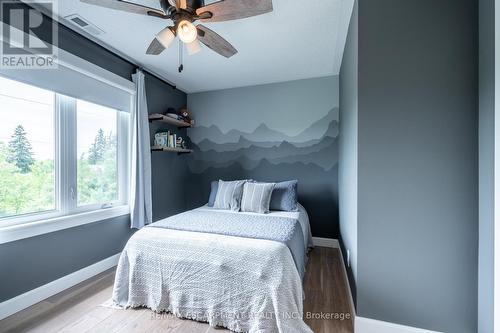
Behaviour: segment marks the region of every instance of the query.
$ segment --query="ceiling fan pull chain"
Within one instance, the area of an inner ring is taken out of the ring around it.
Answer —
[[[178,72],[181,74],[184,68],[183,63],[183,42],[179,40],[179,63]]]

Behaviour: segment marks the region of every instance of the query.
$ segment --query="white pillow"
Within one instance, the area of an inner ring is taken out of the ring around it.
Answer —
[[[229,181],[225,181],[219,180],[219,183],[217,193],[214,204],[214,208],[230,210],[235,211],[239,211],[240,209],[241,200],[243,191],[243,187],[247,180]]]
[[[241,211],[246,212],[254,212],[258,213],[265,214],[269,213],[269,209],[271,198],[272,193],[276,183],[264,183],[246,182],[243,187],[243,193],[241,203]]]

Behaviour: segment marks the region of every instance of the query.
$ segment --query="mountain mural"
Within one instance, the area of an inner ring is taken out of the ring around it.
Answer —
[[[262,159],[267,159],[271,164],[290,163],[304,161],[314,164],[327,171],[337,164],[337,150],[338,122],[334,120],[336,108],[325,117],[320,120],[324,121],[331,120],[325,124],[318,121],[295,137],[291,138],[276,131],[269,132],[265,130],[267,135],[271,135],[272,139],[276,139],[278,136],[287,137],[287,140],[279,141],[270,140],[257,142],[247,139],[255,136],[255,133],[244,133],[233,130],[231,135],[239,135],[239,140],[235,142],[218,144],[206,138],[202,139],[198,144],[192,143],[194,153],[188,164],[192,173],[201,173],[210,167],[219,168],[227,167],[232,163],[246,161],[241,165],[247,169],[254,169]],[[204,134],[213,138],[217,136],[220,131],[216,126],[211,126],[212,131],[217,134],[209,134],[206,127],[201,129]],[[321,133],[321,138],[305,141],[295,141],[300,137],[307,138],[317,136],[317,132]],[[263,133],[266,126],[260,126],[255,130]],[[196,133],[197,128],[193,128],[189,133]],[[261,136],[260,140],[265,139]]]
[[[272,84],[258,89],[244,88],[219,92],[209,92],[190,95],[188,105],[199,124],[187,130],[188,140],[193,153],[185,156],[190,173],[186,188],[190,191],[187,202],[190,209],[204,204],[208,201],[211,181],[221,179],[225,180],[246,179],[274,182],[297,179],[299,202],[308,210],[313,236],[338,238],[338,148],[339,122],[338,97],[334,89],[336,77],[307,80],[293,83]],[[297,135],[290,135],[291,128]],[[197,119],[197,113],[204,115]],[[251,132],[246,129],[255,126]]]
[[[242,148],[235,150],[224,150],[218,149],[214,143],[206,144],[206,147],[210,147],[211,149],[203,151],[197,145],[193,145],[194,153],[189,165],[192,172],[199,173],[210,167],[220,167],[226,166],[230,163],[243,159],[247,159],[249,163],[246,168],[251,168],[261,160],[266,159],[273,164],[300,161],[306,161],[317,165],[327,170],[333,167],[337,162],[337,137],[326,136],[318,140],[314,140],[310,145],[301,145],[295,144],[285,141],[268,146],[263,146],[250,142]],[[336,122],[332,122],[331,127],[339,128]]]
[[[211,142],[218,145],[237,144],[242,140],[242,144],[252,142],[256,144],[261,143],[268,145],[272,143],[287,141],[293,143],[302,143],[319,139],[327,134],[327,130],[331,130],[330,124],[338,119],[338,108],[334,108],[328,112],[326,116],[315,122],[296,136],[289,136],[276,130],[270,128],[264,123],[260,124],[253,132],[242,132],[234,129],[224,134],[215,124],[208,127],[200,126],[188,129],[188,135],[191,141],[197,145],[204,141]],[[335,133],[331,133],[338,136],[338,125]],[[241,147],[235,145],[236,149]]]

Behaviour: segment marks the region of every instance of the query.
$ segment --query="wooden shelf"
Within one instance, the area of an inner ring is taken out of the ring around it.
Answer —
[[[149,115],[149,120],[150,122],[155,121],[166,123],[176,126],[180,128],[192,127],[192,125],[191,124],[184,121],[179,120],[160,114],[153,114]]]
[[[152,152],[153,151],[157,151],[172,152],[179,154],[185,154],[192,153],[193,151],[193,150],[181,148],[165,147],[158,146],[155,146],[151,147]]]

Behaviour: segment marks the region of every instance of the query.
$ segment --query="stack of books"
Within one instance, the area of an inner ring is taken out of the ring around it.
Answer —
[[[169,131],[165,132],[160,132],[155,134],[155,146],[166,147],[175,148],[179,147],[180,148],[178,145],[177,135],[174,133],[172,133]]]

